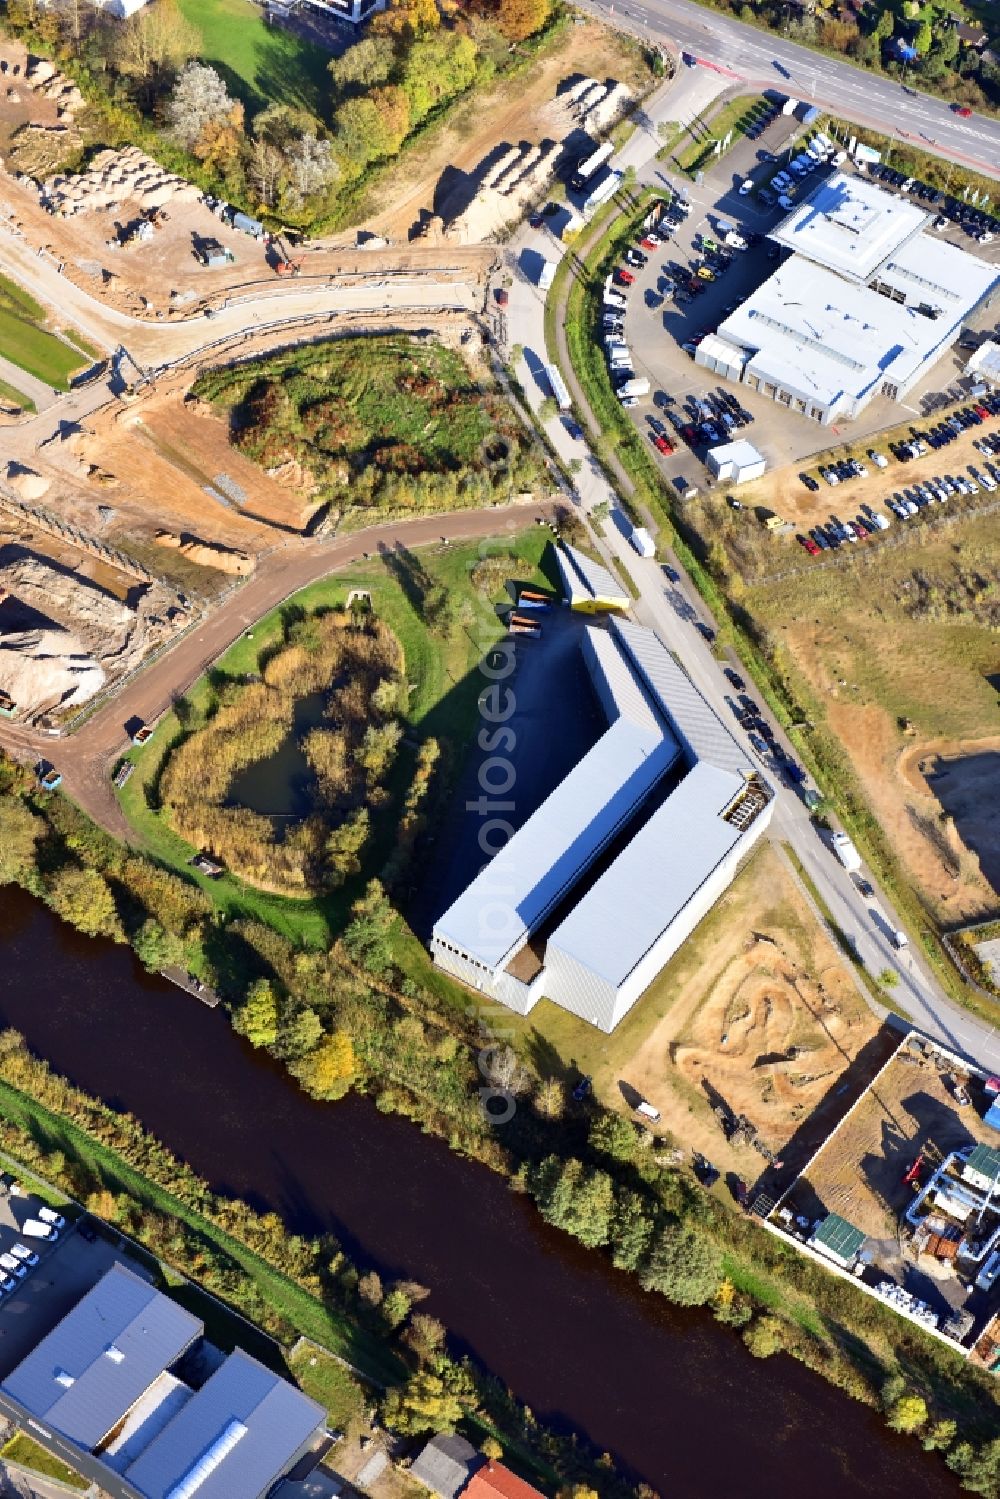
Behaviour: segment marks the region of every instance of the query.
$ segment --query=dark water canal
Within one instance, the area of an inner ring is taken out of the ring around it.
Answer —
[[[314,1103],[232,1032],[222,1010],[211,1011],[172,987],[142,974],[126,949],[82,938],[21,892],[0,888],[0,1023],[18,1028],[38,1054],[84,1089],[138,1118],[216,1188],[278,1211],[291,1229],[306,1234],[332,1229],[358,1259],[389,1277],[408,1276],[434,1288],[427,1308],[446,1322],[457,1342],[503,1378],[541,1419],[573,1426],[669,1499],[766,1499],[799,1493],[817,1499],[869,1494],[885,1499],[935,1499],[958,1492],[942,1464],[884,1428],[879,1418],[783,1356],[757,1363],[736,1337],[701,1313],[684,1313],[649,1295],[601,1259],[540,1222],[527,1200],[511,1194],[501,1180],[358,1096],[333,1105]]]

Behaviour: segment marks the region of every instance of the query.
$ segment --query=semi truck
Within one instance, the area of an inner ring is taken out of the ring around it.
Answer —
[[[855,846],[844,832],[834,832],[831,839],[832,847],[836,856],[845,869],[851,872],[859,870],[862,863],[861,858]]]
[[[559,410],[564,411],[570,409],[572,404],[568,390],[559,370],[554,364],[546,364],[545,369],[545,374]]]
[[[570,185],[574,191],[581,192],[599,169],[609,161],[615,150],[612,141],[607,141],[578,160],[576,167],[571,177]]]
[[[641,527],[637,527],[632,530],[629,540],[640,556],[648,558],[655,556],[655,543],[647,530]]]
[[[582,214],[585,221],[618,190],[622,181],[622,173],[608,169],[604,174],[597,178],[589,188],[589,193],[582,206]]]
[[[546,291],[552,286],[556,271],[556,267],[555,263],[548,260],[543,260],[542,266],[539,274],[537,284],[540,290]]]

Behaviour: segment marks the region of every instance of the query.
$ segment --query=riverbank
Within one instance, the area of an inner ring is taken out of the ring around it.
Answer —
[[[556,1430],[579,1429],[630,1473],[676,1499],[701,1499],[709,1492],[737,1492],[745,1499],[772,1496],[775,1482],[807,1485],[819,1499],[872,1490],[889,1499],[924,1499],[956,1493],[953,1479],[911,1444],[887,1432],[875,1412],[851,1401],[795,1363],[773,1359],[764,1378],[738,1339],[703,1315],[674,1308],[540,1220],[525,1197],[510,1194],[502,1179],[451,1153],[445,1146],[353,1094],[334,1109],[304,1097],[281,1070],[234,1035],[225,1017],[142,973],[124,948],[81,938],[26,896],[7,891],[0,912],[0,1019],[25,1033],[33,1049],[89,1093],[135,1115],[217,1191],[248,1198],[259,1210],[278,1212],[291,1233],[335,1233],[353,1260],[390,1278],[406,1276],[432,1288],[424,1309],[449,1326],[457,1353],[471,1352]],[[36,969],[38,952],[46,953],[44,1004],[16,975]],[[832,1433],[823,1466],[817,1471],[815,1431]]]

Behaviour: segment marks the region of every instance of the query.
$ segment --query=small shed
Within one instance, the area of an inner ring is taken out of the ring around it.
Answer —
[[[973,1148],[962,1170],[962,1178],[973,1186],[987,1192],[996,1187],[1000,1178],[1000,1151],[990,1146],[979,1144]]]
[[[454,1433],[444,1433],[436,1436],[427,1443],[412,1464],[411,1475],[441,1499],[455,1499],[465,1488],[474,1472],[483,1464],[484,1458],[467,1440]]]
[[[993,385],[1000,385],[1000,343],[995,340],[986,340],[978,346],[966,363],[966,372]]]
[[[224,267],[228,264],[230,257],[222,243],[214,238],[202,240],[199,251],[201,261],[208,268],[219,268]]]
[[[709,450],[707,456],[707,464],[710,472],[718,479],[737,484],[761,478],[766,469],[766,460],[748,440],[742,439]]]
[[[865,1241],[865,1234],[838,1214],[832,1213],[815,1225],[813,1233],[808,1243],[813,1248],[845,1269],[853,1264]]]

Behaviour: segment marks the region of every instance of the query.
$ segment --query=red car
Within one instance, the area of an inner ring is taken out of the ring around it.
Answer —
[[[667,455],[672,454],[675,450],[674,446],[664,435],[657,435],[654,439],[654,445],[662,454]]]
[[[957,115],[963,118],[968,118],[972,115],[972,111],[970,107],[957,104],[953,104],[952,109]]]
[[[973,408],[978,415],[984,420],[986,420],[990,417],[991,413],[987,407],[977,404]]]
[[[633,273],[620,267],[616,270],[616,279],[622,284],[628,286],[634,283],[635,278]]]
[[[818,555],[821,549],[812,538],[807,536],[799,535],[797,539],[805,549],[809,555]]]
[[[659,241],[649,237],[645,237],[639,242],[642,249],[648,251],[655,251],[659,246]]]

